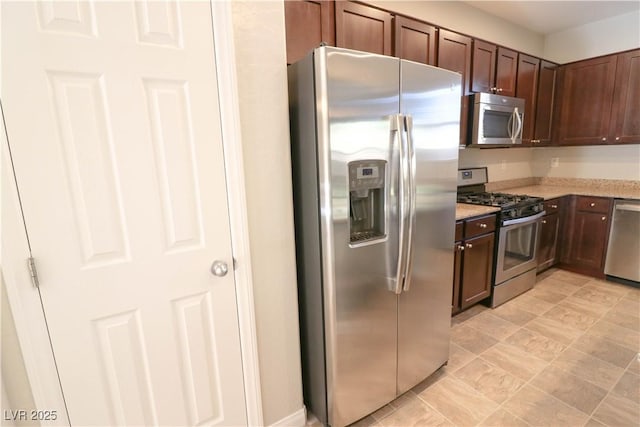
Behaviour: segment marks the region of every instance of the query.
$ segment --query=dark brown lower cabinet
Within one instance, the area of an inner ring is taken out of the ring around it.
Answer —
[[[452,314],[456,314],[461,310],[460,301],[461,270],[462,260],[462,242],[456,242],[455,246],[454,255],[454,273],[453,282],[452,305]]]
[[[494,247],[495,237],[493,233],[484,235],[464,241],[464,254],[462,264],[462,275],[460,296],[461,300],[461,309],[465,309],[490,296],[492,283],[492,270],[494,254]]]
[[[567,217],[567,225],[562,257],[562,267],[575,272],[599,278],[604,278],[604,266],[608,241],[612,203],[612,199],[608,198],[584,196],[572,196],[571,203]]]
[[[464,224],[464,234],[457,231],[462,229],[463,222],[456,223],[456,241],[454,249],[454,270],[452,304],[452,315],[471,306],[490,296],[491,292],[493,271],[495,236],[495,215],[466,220]],[[478,234],[478,230],[485,230],[485,234]]]
[[[541,228],[538,249],[538,264],[537,271],[542,271],[554,265],[557,261],[557,248],[559,224],[559,213],[546,215],[541,222]]]
[[[541,227],[537,253],[538,264],[537,271],[540,272],[553,266],[559,262],[561,230],[563,222],[564,208],[566,198],[562,197],[548,200],[544,202],[544,208],[546,213],[541,222]]]

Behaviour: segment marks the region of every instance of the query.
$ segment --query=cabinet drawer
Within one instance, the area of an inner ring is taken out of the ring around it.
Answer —
[[[496,215],[488,215],[490,216],[481,217],[476,219],[470,220],[465,221],[465,227],[464,234],[465,238],[469,238],[483,234],[489,233],[495,231],[496,221]]]
[[[576,200],[576,209],[579,211],[602,213],[608,214],[610,210],[611,206],[611,199],[607,198],[597,197],[592,197],[578,196]]]
[[[563,200],[558,198],[559,199],[553,199],[545,201],[544,202],[544,211],[545,209],[547,215],[559,212],[563,205]]]
[[[463,223],[462,221],[458,221],[455,225],[455,241],[461,241],[463,238]]]

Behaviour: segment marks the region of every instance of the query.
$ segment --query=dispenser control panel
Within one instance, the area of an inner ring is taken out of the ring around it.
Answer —
[[[357,179],[370,178],[378,178],[379,176],[379,170],[378,166],[369,166],[367,167],[359,167],[358,166],[356,175]]]
[[[364,161],[357,161],[349,163],[349,191],[366,190],[373,188],[384,188],[385,160],[366,160]]]

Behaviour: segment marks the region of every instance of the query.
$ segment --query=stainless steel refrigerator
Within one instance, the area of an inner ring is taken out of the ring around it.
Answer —
[[[461,89],[460,74],[391,57],[322,46],[289,68],[289,87],[296,239],[304,394],[306,407],[326,425],[345,426],[380,408],[433,373],[448,360],[453,273],[453,254]]]

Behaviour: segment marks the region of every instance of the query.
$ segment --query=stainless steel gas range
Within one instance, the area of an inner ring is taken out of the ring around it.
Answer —
[[[495,250],[494,265],[494,280],[491,298],[491,307],[495,307],[534,287],[535,282],[537,259],[537,252],[540,230],[541,219],[545,213],[542,198],[524,195],[504,193],[486,192],[487,168],[472,168],[458,170],[458,202],[496,207],[500,209],[497,214],[498,231],[498,243]]]

